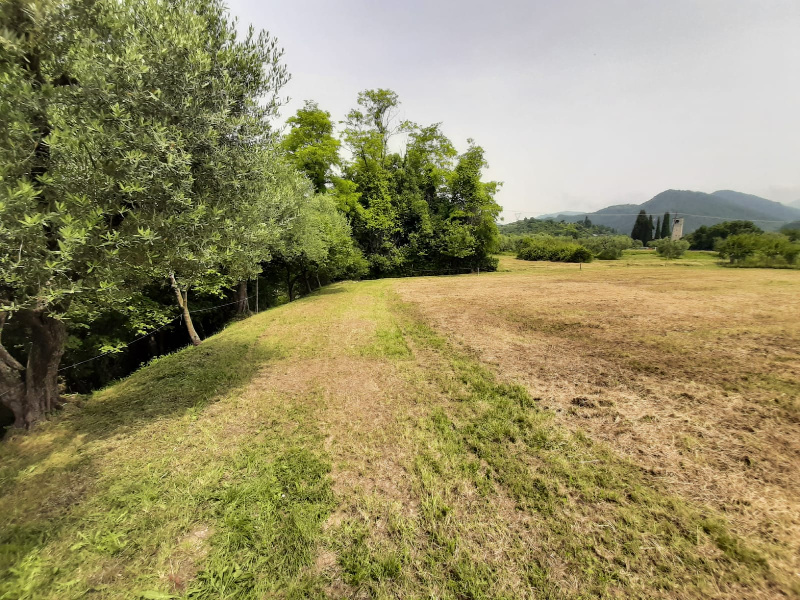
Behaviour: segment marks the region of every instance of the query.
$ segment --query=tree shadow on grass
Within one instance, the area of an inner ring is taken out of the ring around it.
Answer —
[[[310,297],[328,295],[346,293],[350,291],[345,287],[346,283],[344,283],[339,283],[335,285],[328,285],[313,291],[312,293],[302,297],[301,299]]]
[[[265,364],[285,354],[277,342],[255,336],[253,328],[260,330],[259,316],[235,324],[197,347],[190,347],[157,359],[125,379],[93,394],[81,407],[69,406],[49,421],[29,432],[12,432],[0,445],[0,508],[6,507],[28,512],[23,503],[30,503],[32,512],[41,512],[33,506],[42,503],[48,495],[58,496],[58,491],[51,484],[67,475],[91,479],[93,452],[85,453],[84,448],[92,442],[118,436],[131,436],[154,421],[178,416],[189,410],[197,410],[214,403],[246,386]],[[30,490],[42,489],[37,498]],[[9,515],[9,526],[16,519]]]

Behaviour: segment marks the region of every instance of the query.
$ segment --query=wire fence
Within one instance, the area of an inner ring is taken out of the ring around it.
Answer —
[[[113,349],[96,356],[58,369],[58,373],[98,359],[111,354],[116,354],[122,352],[130,346],[142,340],[151,336],[161,330],[167,327],[175,322],[183,319],[183,313],[166,322],[157,328],[141,336],[122,346]],[[231,302],[206,308],[189,311],[189,314],[195,314],[237,304],[256,297],[256,295],[252,295],[242,299]]]

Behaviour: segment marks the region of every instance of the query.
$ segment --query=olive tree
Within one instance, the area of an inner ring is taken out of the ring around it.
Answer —
[[[10,320],[18,320],[27,328],[29,348],[25,365],[0,344],[0,400],[14,412],[17,426],[30,427],[58,403],[57,375],[66,337],[66,324],[75,319],[90,319],[94,309],[128,305],[141,286],[156,279],[171,281],[177,301],[188,318],[188,290],[193,285],[212,291],[226,284],[226,265],[233,275],[248,275],[259,260],[233,261],[246,229],[259,243],[271,235],[269,220],[257,220],[270,196],[255,167],[264,161],[263,145],[270,135],[266,120],[277,109],[277,92],[287,78],[275,40],[263,33],[238,39],[221,3],[215,0],[175,0],[168,3],[143,0],[8,0],[0,4],[0,210],[0,330]]]

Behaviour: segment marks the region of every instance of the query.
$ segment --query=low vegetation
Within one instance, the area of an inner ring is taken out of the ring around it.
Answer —
[[[630,249],[636,246],[638,241],[628,236],[620,235],[601,235],[603,236],[588,237],[577,239],[578,243],[591,251],[594,257],[601,260],[616,260],[621,258],[624,250]]]
[[[709,226],[702,226],[683,238],[690,243],[690,248],[694,250],[714,250],[719,241],[723,240],[732,235],[739,234],[762,234],[763,230],[750,221],[740,221],[728,221]]]
[[[797,259],[800,254],[800,243],[791,241],[789,236],[778,233],[741,233],[732,235],[718,242],[715,247],[721,258],[728,258],[730,266],[751,267],[790,268],[798,266]]]
[[[561,238],[546,236],[537,236],[522,239],[517,252],[517,258],[524,260],[535,261],[570,262],[578,263],[591,262],[593,255],[587,248],[580,244],[567,238]]]
[[[655,248],[658,255],[670,259],[677,259],[684,255],[690,246],[689,242],[685,240],[673,240],[669,238],[663,238],[661,239],[653,240],[649,245]]]

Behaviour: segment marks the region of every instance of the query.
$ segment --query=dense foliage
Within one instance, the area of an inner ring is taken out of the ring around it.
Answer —
[[[728,221],[710,226],[702,226],[683,238],[690,243],[691,250],[714,250],[718,241],[723,240],[732,235],[749,233],[756,234],[764,233],[752,221]]]
[[[352,227],[354,238],[366,257],[370,276],[399,275],[423,272],[445,272],[496,268],[496,261],[490,255],[497,247],[497,228],[495,221],[501,209],[493,199],[500,183],[482,181],[482,171],[486,166],[483,149],[470,140],[466,151],[460,155],[437,123],[426,127],[397,119],[399,97],[392,90],[379,89],[360,92],[356,107],[348,113],[341,138],[350,156],[349,160],[338,156],[339,141],[335,139],[329,114],[310,102],[288,121],[291,128],[283,143],[290,157],[315,183],[319,191],[329,190]],[[399,151],[392,151],[392,138],[399,133],[407,135],[408,143]]]
[[[572,223],[562,220],[527,218],[499,226],[500,234],[509,236],[545,234],[555,236],[562,236],[576,238],[583,238],[596,235],[608,235],[616,232],[612,228],[601,225],[594,225],[587,216],[581,221]]]
[[[548,236],[536,236],[524,239],[517,254],[518,259],[533,261],[542,261],[584,263],[591,262],[593,258],[592,252],[577,242],[564,238],[559,238]]]
[[[592,252],[593,256],[601,260],[615,260],[621,258],[623,251],[635,247],[635,242],[631,237],[622,235],[607,235],[591,237],[581,238],[577,240],[580,244]]]
[[[646,246],[650,241],[654,239],[654,231],[655,227],[653,221],[652,215],[647,215],[646,211],[642,209],[637,216],[630,237],[635,240],[639,240]]]
[[[800,255],[800,243],[791,240],[789,236],[778,233],[736,233],[717,242],[716,248],[721,258],[726,258],[732,266],[772,267],[776,268],[797,266],[797,260]]]
[[[0,109],[4,142],[0,148],[0,325],[11,317],[27,330],[31,344],[25,366],[4,351],[0,355],[0,387],[4,403],[13,410],[18,424],[30,425],[58,403],[57,369],[67,336],[65,323],[90,323],[106,310],[125,310],[139,330],[160,322],[166,312],[140,300],[142,286],[154,281],[170,282],[193,342],[199,342],[187,309],[189,288],[218,294],[225,286],[255,274],[281,224],[282,212],[269,193],[268,171],[274,155],[264,141],[270,138],[268,120],[277,110],[276,93],[287,78],[274,40],[262,32],[239,40],[222,4],[214,0],[153,3],[147,1],[38,3],[16,0],[2,3],[4,42],[0,47],[0,76],[5,84]]]
[[[672,240],[669,238],[661,238],[650,243],[656,250],[659,255],[669,259],[676,259],[681,257],[689,249],[690,245],[686,240]]]
[[[794,221],[787,224],[781,228],[780,232],[789,237],[791,241],[796,241],[800,240],[800,221]]]

